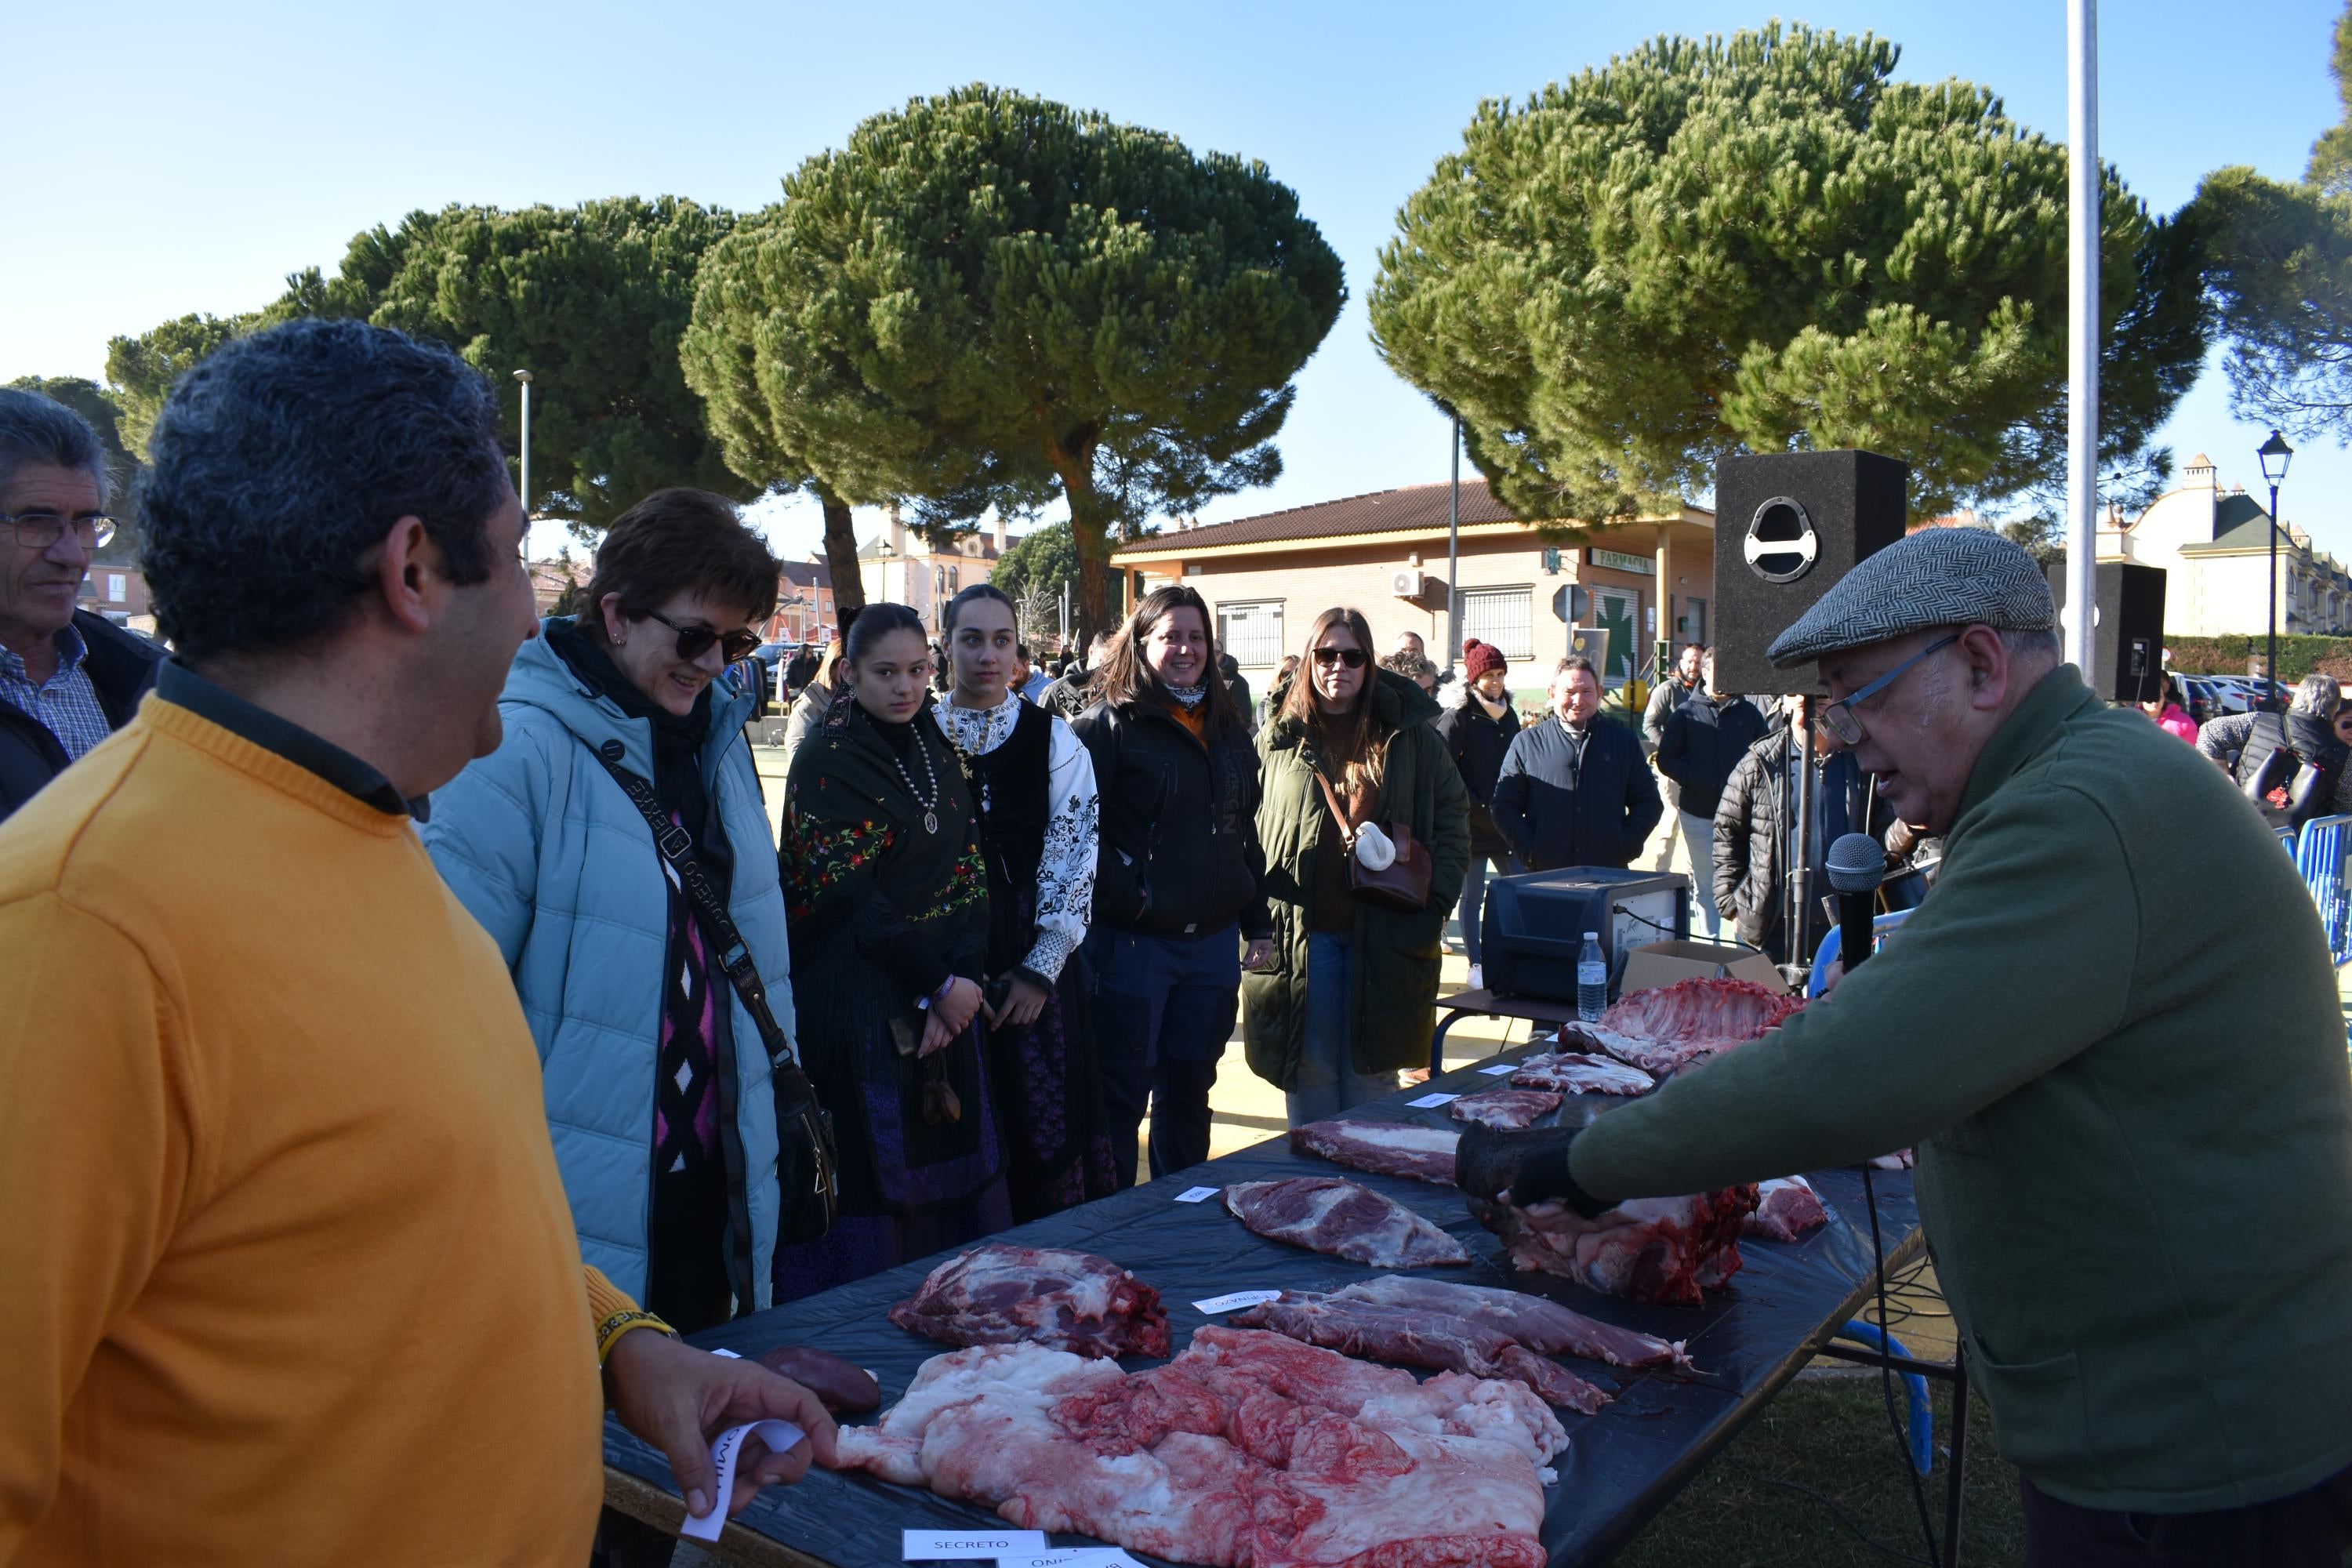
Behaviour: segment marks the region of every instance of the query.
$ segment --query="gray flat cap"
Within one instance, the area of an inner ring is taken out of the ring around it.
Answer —
[[[1863,560],[1769,647],[1768,658],[1780,668],[1933,627],[1983,624],[1998,630],[2047,630],[2058,624],[2053,602],[2042,571],[2021,547],[1990,531],[1963,525],[1924,529]]]

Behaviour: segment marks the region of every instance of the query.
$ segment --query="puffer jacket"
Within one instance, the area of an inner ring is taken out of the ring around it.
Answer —
[[[1495,861],[1509,855],[1509,847],[1494,824],[1489,808],[1496,782],[1513,737],[1519,730],[1519,719],[1507,694],[1501,717],[1496,720],[1472,700],[1469,681],[1455,681],[1444,688],[1443,710],[1431,726],[1444,741],[1459,772],[1469,801],[1470,853]]]
[[[1780,856],[1785,826],[1785,789],[1789,752],[1786,720],[1777,712],[1770,717],[1767,733],[1748,749],[1723,785],[1713,819],[1714,844],[1712,899],[1718,916],[1733,923],[1739,942],[1763,949],[1780,921]]]
[[[1351,964],[1352,1070],[1369,1075],[1425,1065],[1433,1026],[1443,928],[1459,896],[1469,857],[1468,795],[1441,736],[1425,721],[1437,712],[1436,700],[1402,676],[1379,670],[1374,714],[1395,731],[1389,742],[1378,802],[1370,818],[1383,826],[1402,820],[1430,852],[1433,875],[1429,900],[1421,910],[1407,913],[1357,901],[1352,936],[1357,961]],[[1259,743],[1263,793],[1256,826],[1265,851],[1275,939],[1265,967],[1243,975],[1244,1027],[1248,1063],[1256,1074],[1286,1091],[1297,1085],[1307,1011],[1307,924],[1317,855],[1343,851],[1316,774],[1319,761],[1311,736],[1295,718],[1277,717],[1262,731]]]
[[[519,651],[499,703],[505,739],[436,795],[421,836],[450,889],[495,939],[511,972],[541,1057],[548,1125],[584,1260],[639,1300],[646,1289],[656,1060],[669,933],[667,876],[646,821],[590,749],[617,740],[624,769],[653,778],[652,727],[589,689],[541,636]],[[729,683],[714,688],[701,770],[732,854],[729,909],[767,986],[771,1007],[787,1036],[794,1034],[784,900],[756,769],[741,731],[753,700]],[[732,1050],[719,1060],[719,1138],[730,1185],[730,1272],[744,1307],[767,1307],[779,1210],[776,1123],[769,1058],[756,1026],[720,973],[712,974],[730,1003]]]
[[[1101,811],[1094,909],[1100,925],[1171,935],[1205,934],[1238,921],[1243,936],[1255,940],[1270,931],[1265,892],[1265,864],[1255,823],[1260,797],[1257,759],[1238,722],[1198,740],[1152,696],[1119,707],[1097,700],[1071,723],[1094,764]]]

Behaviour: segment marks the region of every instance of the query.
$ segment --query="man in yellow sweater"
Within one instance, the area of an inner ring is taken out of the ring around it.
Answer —
[[[0,828],[0,1563],[583,1563],[595,1530],[604,1408],[665,1450],[698,1512],[713,1487],[708,1439],[734,1423],[781,1416],[810,1434],[782,1456],[753,1447],[730,1503],[832,1456],[833,1426],[808,1392],[756,1366],[688,1349],[581,1262],[545,1129],[534,1048],[498,951],[445,888],[412,829],[409,805],[499,742],[498,692],[534,612],[488,385],[450,353],[359,322],[303,321],[235,343],[183,380],[153,431],[147,570],[177,657],[137,716]]]

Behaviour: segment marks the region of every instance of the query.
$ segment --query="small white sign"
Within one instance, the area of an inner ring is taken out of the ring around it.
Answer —
[[[1517,1063],[1504,1062],[1487,1066],[1477,1069],[1481,1074],[1488,1076],[1502,1076],[1510,1074],[1517,1070]]]
[[[1045,1532],[1039,1531],[946,1531],[907,1530],[902,1531],[902,1561],[912,1562],[1045,1558],[1050,1554]]]
[[[1460,1098],[1457,1094],[1443,1092],[1433,1092],[1406,1102],[1410,1107],[1425,1109],[1444,1106]]]
[[[749,1436],[757,1436],[772,1454],[781,1455],[805,1438],[803,1429],[789,1421],[772,1419],[729,1427],[710,1446],[716,1474],[715,1499],[709,1514],[688,1517],[680,1528],[684,1536],[701,1541],[716,1541],[724,1529],[735,1473],[742,1447]],[[737,1360],[732,1352],[717,1352]]]
[[[1173,1201],[1179,1203],[1196,1204],[1215,1196],[1223,1189],[1213,1186],[1195,1186],[1177,1194]]]
[[[1142,1564],[1118,1548],[1073,1548],[1050,1552],[1039,1557],[1007,1557],[999,1559],[999,1568],[1143,1568]]]
[[[1240,1291],[1192,1302],[1195,1309],[1205,1314],[1218,1315],[1244,1310],[1277,1300],[1284,1293],[1278,1289],[1255,1289]]]

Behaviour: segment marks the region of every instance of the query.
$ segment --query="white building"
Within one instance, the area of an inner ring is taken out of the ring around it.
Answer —
[[[2269,626],[2271,520],[2263,505],[2241,488],[2221,489],[2211,459],[2200,454],[2185,466],[2180,487],[2159,498],[2128,526],[2102,529],[2097,537],[2097,559],[2133,562],[2166,569],[2166,632],[2179,636],[2261,635]],[[2352,578],[2336,558],[2314,550],[2307,533],[2290,525],[2277,531],[2279,632],[2283,635],[2343,636],[2352,629]]]
[[[928,542],[919,531],[907,528],[895,503],[887,510],[887,526],[882,534],[859,547],[857,554],[861,582],[866,602],[892,602],[911,607],[928,628],[938,632],[944,605],[963,588],[987,581],[1003,552],[1018,540],[1008,535],[1002,516],[995,520],[993,536],[976,532],[942,548]]]

